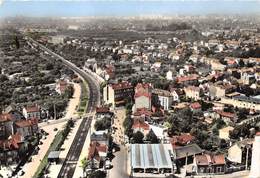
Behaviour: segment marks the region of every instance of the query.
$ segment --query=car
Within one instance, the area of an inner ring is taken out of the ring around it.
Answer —
[[[54,127],[54,131],[57,131],[59,129],[55,128]]]
[[[105,169],[110,169],[112,166],[110,160],[106,160],[105,163]]]
[[[25,172],[22,170],[21,169],[18,173],[18,176],[23,176]]]

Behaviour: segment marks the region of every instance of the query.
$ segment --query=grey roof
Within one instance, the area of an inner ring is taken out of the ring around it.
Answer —
[[[176,159],[181,159],[186,157],[186,153],[188,157],[189,156],[190,156],[202,153],[203,152],[201,148],[196,144],[189,144],[191,145],[187,145],[182,147],[178,147],[174,149],[176,155]]]
[[[130,151],[131,157],[131,164],[132,168],[172,168],[171,154],[173,154],[172,147],[170,144],[132,144],[131,147],[131,153]]]
[[[251,102],[251,103],[260,104],[260,98],[249,97],[241,95],[237,95],[239,96],[234,96],[233,98],[240,101]]]
[[[48,159],[55,159],[59,158],[60,152],[61,151],[51,151],[48,156]]]

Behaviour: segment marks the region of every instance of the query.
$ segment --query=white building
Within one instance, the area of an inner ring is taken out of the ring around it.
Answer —
[[[166,79],[169,80],[173,80],[173,75],[172,71],[168,71],[166,74]]]
[[[260,146],[260,132],[258,132],[255,137],[255,140],[253,144],[252,157],[251,164],[251,168],[249,178],[260,178],[260,148],[259,150]]]
[[[160,101],[160,105],[162,106],[164,110],[169,110],[171,107],[173,100],[173,98],[170,92],[166,90],[156,89],[154,89],[153,92],[153,94],[158,96],[158,100]]]

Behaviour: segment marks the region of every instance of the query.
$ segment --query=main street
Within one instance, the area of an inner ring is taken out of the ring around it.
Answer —
[[[74,172],[76,168],[77,162],[79,158],[81,152],[87,135],[89,131],[93,117],[85,117],[81,123],[75,137],[65,160],[59,173],[58,177],[63,178],[69,178],[73,177]],[[58,60],[61,60],[63,63],[65,65],[76,73],[81,76],[81,78],[86,81],[88,85],[89,97],[86,113],[93,112],[95,108],[99,103],[99,85],[95,82],[97,81],[93,80],[91,76],[84,71],[79,68],[74,64],[60,56],[34,40],[28,37],[28,40],[36,45],[42,50],[46,52],[51,55]]]

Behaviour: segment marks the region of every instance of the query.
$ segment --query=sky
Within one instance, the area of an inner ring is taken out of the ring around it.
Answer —
[[[0,17],[20,16],[45,17],[73,17],[96,16],[129,16],[152,15],[196,15],[219,14],[260,14],[260,0],[244,0],[246,1],[238,0],[192,0],[138,0],[50,0],[0,0]]]

